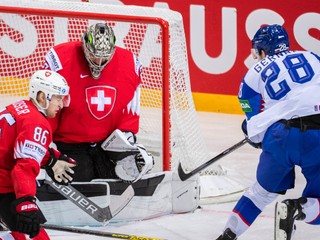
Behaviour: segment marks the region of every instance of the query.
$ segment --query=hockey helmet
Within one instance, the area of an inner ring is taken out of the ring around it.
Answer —
[[[41,107],[37,100],[37,95],[39,91],[44,92],[48,101],[47,100],[47,105],[44,109],[48,108],[49,104],[49,101],[51,101],[52,95],[57,95],[64,96],[63,101],[63,106],[65,107],[69,106],[70,100],[69,91],[69,87],[65,79],[60,74],[50,70],[41,70],[37,71],[32,75],[30,79],[29,90],[29,97],[34,100],[39,107]]]
[[[264,50],[265,54],[271,56],[277,54],[284,51],[288,51],[290,46],[289,45],[289,39],[288,35],[286,31],[282,26],[277,24],[272,24],[274,25],[269,25],[261,27],[256,33],[253,38],[252,41],[252,47],[255,52],[259,55],[261,54],[261,50]]]
[[[87,28],[82,37],[82,44],[84,52],[85,57],[89,64],[90,70],[93,78],[97,80],[100,76],[101,72],[105,66],[109,63],[115,51],[115,36],[112,28],[104,23],[99,23],[91,25]]]

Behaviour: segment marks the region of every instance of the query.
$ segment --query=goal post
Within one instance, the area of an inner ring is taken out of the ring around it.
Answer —
[[[56,44],[68,41],[78,41],[88,25],[103,21],[113,27],[116,37],[116,45],[128,49],[138,57],[143,66],[141,92],[141,114],[138,141],[144,145],[155,157],[155,171],[176,170],[180,161],[186,172],[194,169],[210,158],[209,152],[202,136],[192,96],[188,66],[187,50],[182,15],[172,10],[147,7],[100,4],[96,3],[46,0],[37,1],[33,0],[2,0],[0,8],[0,57],[2,63],[0,67],[0,102],[1,108],[6,97],[27,97],[29,77],[44,64],[44,58],[47,51]],[[202,175],[216,176],[224,174],[220,165],[215,165],[202,172]],[[235,191],[239,191],[239,186],[235,186]]]

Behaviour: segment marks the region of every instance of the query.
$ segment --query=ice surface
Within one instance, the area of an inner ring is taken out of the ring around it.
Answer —
[[[118,233],[140,236],[163,238],[171,240],[203,240],[216,239],[220,234],[235,203],[235,202],[224,203],[207,205],[203,205],[193,213],[181,214],[164,216],[159,218],[124,224],[89,229],[95,230]],[[235,115],[216,113],[198,112],[200,122],[206,142],[213,156],[218,154],[243,139],[243,137],[240,127],[244,115]],[[235,171],[243,173],[245,177],[240,180],[246,183],[254,181],[255,175],[255,171],[260,151],[247,144],[218,161],[231,172]],[[249,229],[238,240],[273,240],[274,202],[266,208]],[[319,226],[311,226],[301,222],[297,222],[297,229],[294,240],[316,240],[320,239],[320,230]],[[77,240],[87,239],[94,240],[111,238],[49,230],[47,230],[52,240]],[[296,188],[287,192],[287,195],[279,197],[278,200],[292,197],[295,198],[299,197],[305,182],[298,168],[297,175]]]

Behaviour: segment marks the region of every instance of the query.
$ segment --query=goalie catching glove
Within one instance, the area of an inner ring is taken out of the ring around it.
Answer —
[[[49,148],[50,156],[48,163],[46,167],[46,171],[47,173],[55,183],[57,183],[61,185],[67,185],[72,182],[73,178],[74,172],[71,168],[76,166],[76,162],[74,159],[70,158],[64,154],[61,153],[57,150],[53,148]]]
[[[116,175],[121,179],[125,181],[131,182],[135,182],[139,180],[144,175],[152,169],[154,164],[154,160],[152,155],[146,151],[143,145],[130,142],[124,132],[117,129],[101,144],[101,148],[105,151],[107,151],[110,159],[116,163],[115,170]]]

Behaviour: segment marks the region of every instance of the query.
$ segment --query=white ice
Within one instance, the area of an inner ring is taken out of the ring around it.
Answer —
[[[192,213],[163,216],[155,219],[146,220],[119,225],[108,226],[96,228],[90,228],[90,230],[94,230],[138,236],[144,236],[174,240],[203,240],[216,239],[221,233],[232,209],[236,202],[203,205]],[[240,115],[202,112],[198,112],[199,120],[204,137],[212,155],[216,155],[243,139],[243,135],[241,131],[240,126],[244,116]],[[242,173],[244,177],[238,181],[245,184],[250,183],[255,180],[255,172],[260,151],[247,144],[218,161],[220,164],[231,172],[238,172]],[[241,240],[273,240],[274,210],[275,202],[268,206],[248,230],[237,239]],[[320,227],[308,225],[302,222],[297,222],[297,229],[294,240],[316,240],[320,239]],[[52,240],[85,240],[112,239],[107,237],[100,237],[96,236],[58,231],[47,230]],[[287,192],[286,196],[281,196],[276,200],[282,200],[286,198],[295,198],[299,197],[303,188],[305,181],[298,168],[297,171],[296,188]]]

